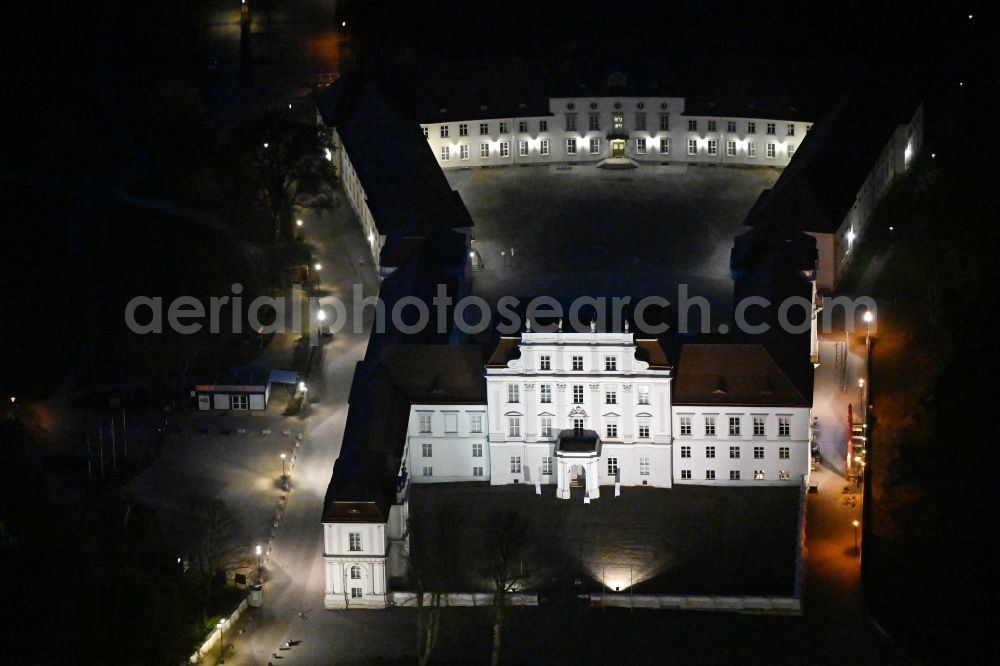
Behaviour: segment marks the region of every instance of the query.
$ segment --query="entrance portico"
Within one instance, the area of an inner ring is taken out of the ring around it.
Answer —
[[[571,492],[570,487],[574,477],[574,468],[582,468],[584,473],[586,498],[599,499],[598,465],[601,448],[601,440],[595,431],[577,428],[562,430],[558,437],[555,453],[557,468],[557,498],[569,499]]]

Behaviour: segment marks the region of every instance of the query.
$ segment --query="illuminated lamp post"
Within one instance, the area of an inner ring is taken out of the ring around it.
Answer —
[[[852,524],[854,529],[854,544],[855,556],[859,555],[859,546],[858,535],[859,521],[855,519]]]
[[[282,463],[282,480],[287,476],[286,471],[286,463],[287,453],[281,453],[280,456]]]
[[[225,663],[225,654],[224,631],[225,619],[220,619],[217,626],[218,626],[220,634],[219,638],[220,644],[220,656],[219,663]]]
[[[256,545],[255,552],[257,557],[258,571],[257,582],[260,583],[262,578],[262,569],[261,558],[263,549],[261,545]]]

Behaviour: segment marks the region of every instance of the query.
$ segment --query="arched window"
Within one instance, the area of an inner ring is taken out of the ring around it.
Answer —
[[[353,580],[361,580],[361,571],[360,566],[356,565],[352,565],[350,569],[350,578]]]

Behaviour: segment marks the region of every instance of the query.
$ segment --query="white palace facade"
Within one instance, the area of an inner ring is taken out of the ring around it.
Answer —
[[[800,394],[762,346],[749,344],[693,344],[682,346],[676,369],[655,339],[637,339],[630,332],[557,332],[524,332],[519,337],[502,338],[477,381],[485,382],[485,401],[467,400],[449,391],[442,401],[423,399],[409,403],[393,504],[377,509],[374,502],[329,502],[324,516],[326,577],[325,605],[329,608],[385,607],[389,578],[404,575],[408,486],[412,483],[479,482],[492,485],[527,484],[563,500],[614,501],[616,486],[649,486],[668,489],[677,484],[762,486],[807,484],[810,470],[810,402]],[[428,376],[446,371],[448,347],[406,349],[412,372]],[[420,368],[419,354],[433,351],[436,367]],[[481,387],[470,393],[483,395]]]

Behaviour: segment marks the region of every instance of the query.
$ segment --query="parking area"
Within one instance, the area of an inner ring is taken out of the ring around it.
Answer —
[[[453,188],[460,193],[475,222],[474,247],[478,254],[473,273],[474,292],[493,304],[502,296],[530,297],[544,294],[566,299],[581,296],[660,295],[675,303],[678,283],[687,283],[690,294],[706,296],[713,308],[713,323],[727,319],[732,291],[728,259],[734,237],[745,230],[742,221],[762,191],[772,186],[780,174],[780,169],[671,165],[644,165],[632,170],[603,170],[591,165],[553,165],[449,171],[446,175]]]

